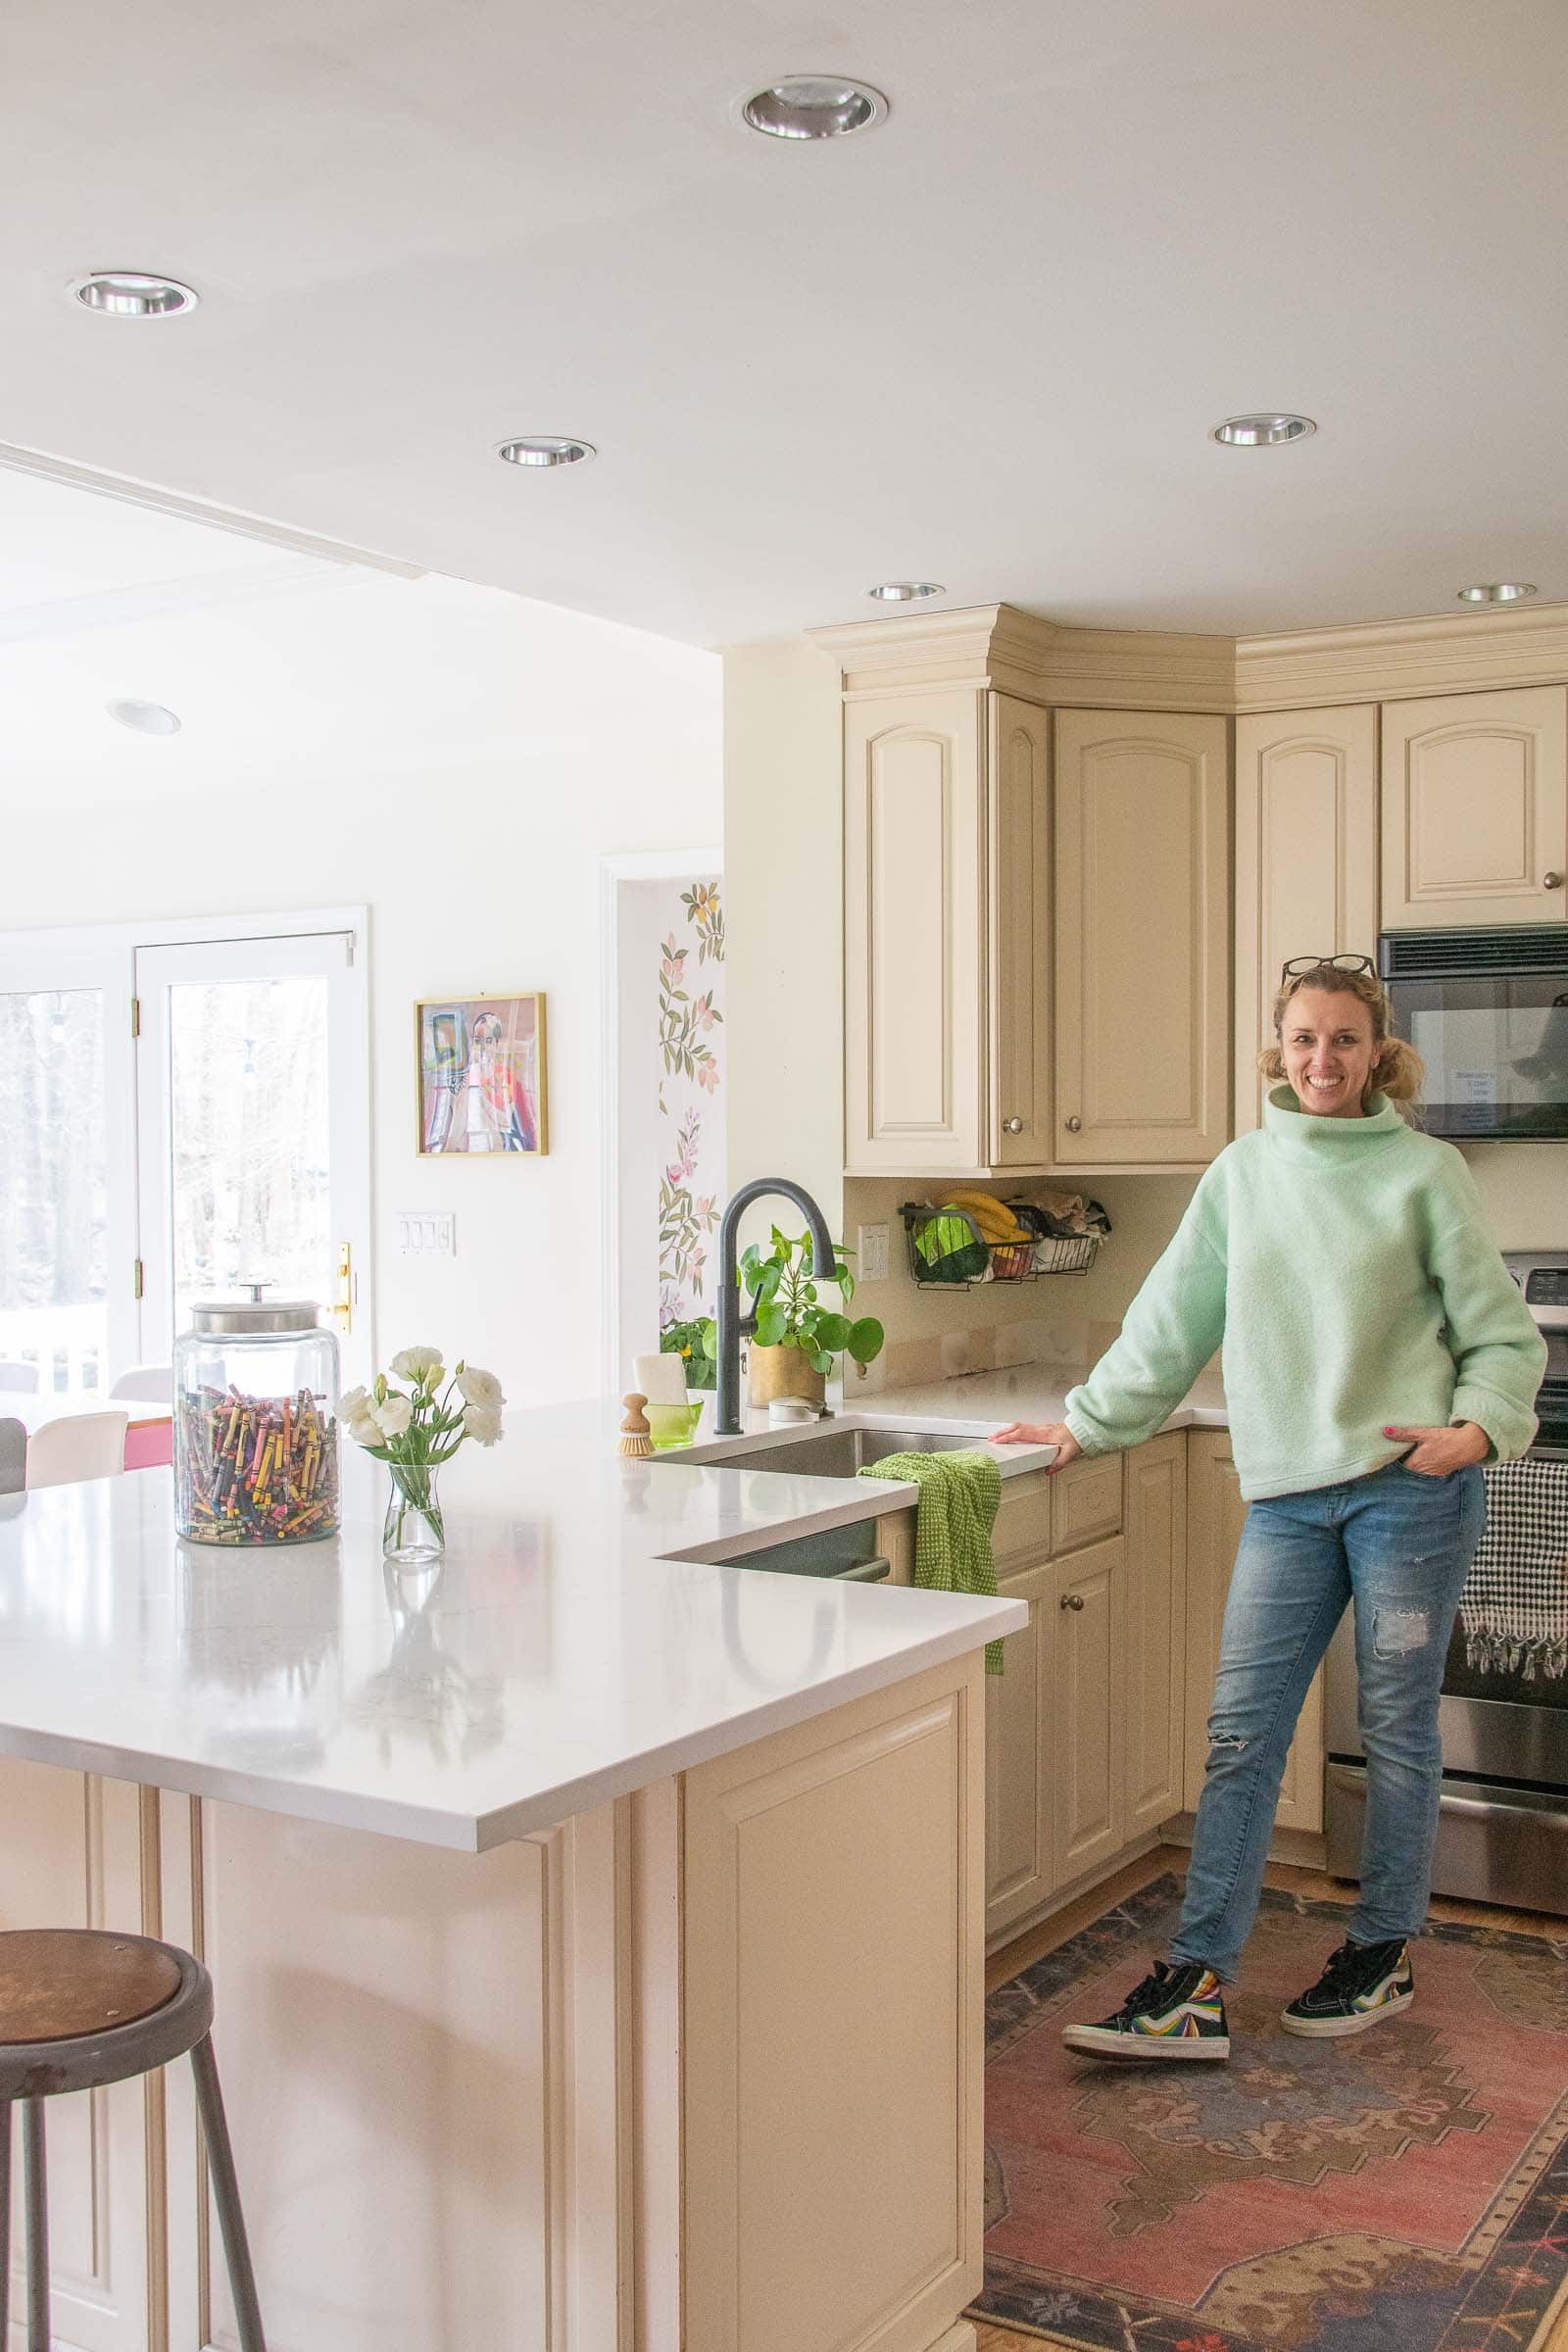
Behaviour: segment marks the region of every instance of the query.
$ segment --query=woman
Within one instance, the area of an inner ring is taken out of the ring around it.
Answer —
[[[1337,956],[1288,962],[1272,1012],[1277,1044],[1258,1058],[1271,1088],[1261,1130],[1237,1140],[1205,1172],[1176,1234],[1130,1307],[1118,1340],[1065,1402],[1065,1425],[1009,1425],[997,1442],[1057,1444],[1056,1472],[1077,1456],[1139,1445],[1161,1427],[1222,1340],[1233,1454],[1250,1507],[1225,1613],[1206,1771],[1179,1929],[1169,1952],[1110,2018],[1064,2029],[1070,2047],[1112,2056],[1226,2059],[1230,2050],[1223,1999],[1256,1910],[1284,1761],[1309,1683],[1346,1605],[1352,1602],[1368,1788],[1360,1897],[1319,1980],[1281,2013],[1287,2030],[1311,2036],[1355,2034],[1409,2006],[1414,1987],[1406,1945],[1425,1920],[1440,1795],[1439,1694],[1449,1634],[1485,1515],[1482,1461],[1515,1459],[1531,1443],[1545,1345],[1485,1230],[1478,1195],[1460,1152],[1404,1122],[1425,1071],[1412,1048],[1390,1034],[1389,1004],[1368,957]]]

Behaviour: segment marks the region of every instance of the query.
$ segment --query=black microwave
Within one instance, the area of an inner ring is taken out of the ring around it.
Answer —
[[[1416,1048],[1427,1067],[1421,1122],[1427,1132],[1456,1142],[1487,1140],[1568,1140],[1568,923],[1481,930],[1387,933],[1379,939],[1379,970],[1392,1004],[1395,1030]]]

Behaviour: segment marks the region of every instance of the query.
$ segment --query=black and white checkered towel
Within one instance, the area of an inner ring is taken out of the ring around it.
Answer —
[[[1487,1512],[1485,1532],[1464,1588],[1460,1613],[1469,1666],[1475,1671],[1519,1674],[1524,1681],[1560,1678],[1568,1669],[1568,1462],[1528,1459],[1486,1467]]]

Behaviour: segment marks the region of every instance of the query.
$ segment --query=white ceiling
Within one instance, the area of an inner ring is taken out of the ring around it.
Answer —
[[[944,581],[953,606],[1004,598],[1063,621],[1244,632],[1447,610],[1464,581],[1518,576],[1568,599],[1568,13],[1558,0],[683,0],[543,9],[535,0],[215,0],[15,9],[4,30],[0,277],[9,299],[0,429],[7,441],[474,580],[708,645],[870,614],[869,583],[911,573]],[[841,145],[767,141],[735,126],[733,102],[760,83],[794,71],[852,71],[887,92],[888,122]],[[64,292],[73,275],[136,267],[189,279],[204,298],[191,318],[143,323],[86,315]],[[1226,414],[1282,405],[1317,417],[1316,438],[1280,451],[1223,451],[1206,436]],[[542,475],[501,466],[493,444],[523,431],[574,431],[600,445],[597,463]],[[45,589],[71,594],[72,551],[60,550]]]

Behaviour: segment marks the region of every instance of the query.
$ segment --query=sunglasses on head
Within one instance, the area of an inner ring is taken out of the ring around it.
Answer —
[[[1348,973],[1364,971],[1371,973],[1375,971],[1374,959],[1364,955],[1336,954],[1324,956],[1304,956],[1286,960],[1282,969],[1282,981],[1300,976],[1322,968],[1330,968]]]

